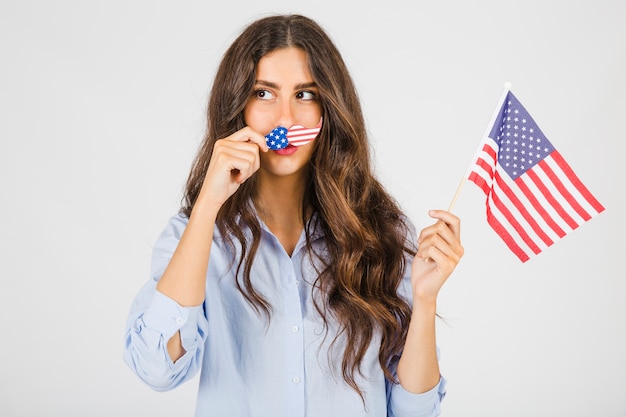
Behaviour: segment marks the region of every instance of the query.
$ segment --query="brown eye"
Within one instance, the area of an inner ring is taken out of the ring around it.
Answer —
[[[296,98],[305,101],[309,101],[314,100],[316,99],[316,95],[314,92],[310,91],[301,91],[296,94]]]
[[[254,91],[254,93],[255,97],[261,100],[268,100],[273,98],[273,95],[269,91],[261,89]]]

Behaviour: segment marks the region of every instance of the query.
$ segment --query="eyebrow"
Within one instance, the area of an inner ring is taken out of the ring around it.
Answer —
[[[255,83],[256,84],[276,89],[280,89],[282,87],[278,84],[273,82],[262,80],[256,80]],[[309,82],[307,83],[301,83],[296,85],[294,89],[301,89],[306,88],[317,87],[317,84],[314,82]]]

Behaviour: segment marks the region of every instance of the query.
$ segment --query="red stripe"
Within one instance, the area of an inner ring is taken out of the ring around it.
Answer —
[[[491,196],[494,204],[497,209],[501,212],[509,223],[526,244],[535,254],[541,253],[541,250],[528,234],[524,228],[520,224],[515,216],[511,212],[505,204],[500,199],[497,193],[493,192]]]
[[[602,212],[605,209],[602,205],[589,191],[582,183],[576,175],[571,168],[563,158],[558,151],[554,150],[551,155],[554,160],[560,168],[565,174],[580,193],[598,213]]]
[[[473,171],[467,179],[473,182],[482,189],[482,190],[487,196],[491,192],[491,188],[489,187],[487,183],[480,175]]]
[[[494,149],[490,146],[488,144],[484,144],[483,149],[484,152],[488,154],[492,158],[493,162],[491,165],[495,165],[497,157],[497,153],[495,149]]]
[[[540,215],[552,230],[561,238],[565,236],[566,234],[561,228],[547,212],[523,181],[518,177],[514,181],[526,197],[530,202],[534,208]]]
[[[569,225],[571,229],[575,229],[579,226],[571,217],[554,197],[534,171],[534,167],[524,173],[535,183],[535,184],[543,195],[547,199],[549,204],[553,207],[563,220]]]
[[[554,242],[552,240],[539,225],[513,191],[505,182],[496,170],[495,180],[498,186],[509,199],[537,235],[547,246],[551,246]]]
[[[500,237],[514,254],[523,262],[525,262],[530,259],[528,255],[517,244],[508,232],[497,219],[493,215],[490,209],[488,204],[487,206],[487,219],[488,223],[492,228]]]
[[[494,173],[493,170],[493,165],[489,164],[488,162],[481,158],[479,158],[476,162],[476,166],[480,167],[481,168],[487,173],[490,178],[493,178]]]
[[[590,220],[591,216],[584,209],[572,195],[555,173],[545,161],[546,160],[542,160],[538,165],[545,173],[552,182],[557,189],[575,211],[586,221]]]

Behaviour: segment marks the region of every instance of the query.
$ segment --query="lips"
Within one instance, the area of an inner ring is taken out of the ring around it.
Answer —
[[[299,149],[295,146],[290,144],[285,147],[280,149],[274,150],[274,152],[278,155],[284,156],[288,156],[294,154]]]

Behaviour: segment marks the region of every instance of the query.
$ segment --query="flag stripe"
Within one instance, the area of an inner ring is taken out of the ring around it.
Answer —
[[[557,223],[553,217],[549,215],[548,211],[546,210],[546,206],[540,203],[537,197],[537,194],[533,193],[528,185],[522,177],[518,177],[515,181],[515,183],[519,188],[524,195],[530,202],[532,206],[543,220],[549,225],[550,229],[554,231],[558,236],[560,238],[564,237],[566,233],[564,231]]]
[[[526,193],[522,190],[528,190],[532,198],[537,196],[531,192],[535,188],[533,183],[529,187],[522,176],[515,180],[511,179],[499,165],[496,171],[500,173],[501,181],[510,188],[512,193],[519,199],[523,206],[530,214],[533,219],[537,222],[541,229],[553,242],[561,238],[558,233],[553,230],[552,225],[560,230],[557,224],[553,220],[548,211],[544,209],[545,202],[541,196],[534,201],[529,200]],[[536,236],[539,240],[543,241],[542,237]],[[543,202],[544,205],[536,204]]]
[[[488,196],[491,189],[484,178],[482,177],[477,173],[476,172],[472,172],[469,177],[468,179],[473,182],[482,189],[484,193]]]
[[[580,181],[578,177],[571,168],[569,164],[564,160],[562,156],[558,151],[554,151],[551,155],[560,168],[566,175],[571,182],[575,189],[579,191],[586,201],[589,202],[596,212],[597,213],[603,212],[605,208],[602,205],[589,191],[585,185]]]
[[[495,180],[499,187],[508,198],[519,213],[539,238],[548,246],[552,245],[553,241],[547,234],[533,217],[527,208],[513,190],[502,177],[499,172],[496,172]]]
[[[492,228],[501,238],[504,242],[515,255],[523,262],[525,262],[530,259],[529,255],[519,246],[505,228],[492,213],[488,204],[487,209],[487,219],[488,223]]]
[[[596,209],[575,186],[571,180],[561,169],[554,158],[550,158],[546,160],[547,165],[552,169],[559,178],[565,188],[572,194],[572,198],[574,198],[581,207],[592,217],[599,213]]]
[[[503,185],[513,190],[517,189],[516,183],[508,177],[505,172],[500,172],[501,168],[497,166],[496,173],[501,179],[501,183],[495,182],[493,187],[492,194],[497,194],[499,198],[508,208],[511,213],[522,226],[527,234],[535,245],[543,249],[549,247],[540,235],[536,233],[527,220],[521,215],[519,210],[511,200],[502,187]],[[529,246],[527,246],[524,240],[511,224],[508,218],[503,215],[500,218],[501,222],[516,240],[521,247],[526,247],[529,254],[535,251]],[[523,207],[531,213],[533,213],[533,217],[539,218],[538,223],[552,233],[549,228],[534,211],[532,205],[526,201],[519,191],[517,196],[523,203]],[[493,208],[495,213],[495,207],[491,207]]]
[[[300,146],[306,144],[310,142],[316,138],[321,128],[322,121],[320,118],[320,121],[316,127],[311,128],[307,128],[303,126],[299,125],[295,125],[290,128],[287,133],[287,137],[291,145],[296,146]]]
[[[540,179],[534,169],[530,169],[526,173],[529,177],[534,183],[542,194],[548,201],[551,206],[555,209],[558,214],[567,224],[571,229],[575,229],[578,225],[571,217],[558,201],[557,201],[555,197],[548,189],[545,182]]]
[[[550,179],[559,192],[582,219],[583,221],[587,221],[591,218],[590,214],[586,212],[564,185],[560,178],[544,159],[540,164],[542,169]]]
[[[530,237],[521,225],[517,219],[499,197],[499,193],[493,192],[491,195],[492,200],[494,205],[507,221],[508,223],[527,246],[536,254],[540,253],[540,249],[537,245]]]
[[[495,164],[496,152],[491,146],[496,146],[493,142],[484,144],[482,151],[479,155],[475,164],[483,169],[481,170],[472,172],[468,179],[472,181],[483,190],[483,191],[487,196],[489,194],[493,180],[493,171]]]
[[[549,172],[545,169],[547,165],[550,171],[550,164],[547,162],[553,159],[547,158],[535,167],[535,172],[540,180],[556,201],[561,207],[564,213],[568,215],[572,220],[574,227],[569,224],[566,225],[572,230],[579,226],[586,221],[576,210],[572,203],[568,200],[567,196],[561,193],[557,185],[552,180],[549,175]],[[561,183],[564,176],[560,171],[553,172]]]

